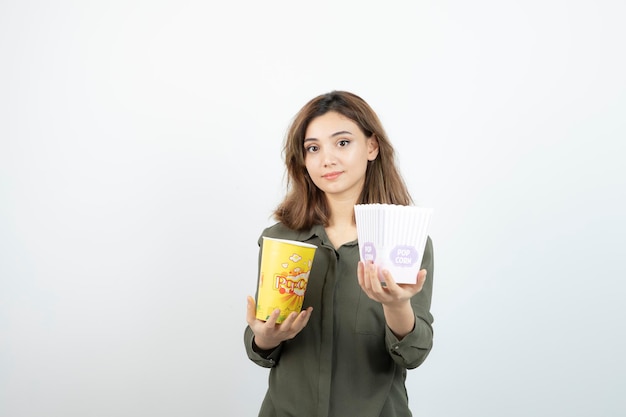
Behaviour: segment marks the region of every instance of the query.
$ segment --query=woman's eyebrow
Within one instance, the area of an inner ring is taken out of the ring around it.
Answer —
[[[331,137],[334,137],[345,134],[349,134],[352,135],[352,133],[348,131],[339,131],[331,135]]]
[[[345,131],[339,131],[334,133],[329,137],[334,137],[346,134],[352,135],[353,134],[349,131]],[[305,137],[304,142],[310,141],[314,141],[319,140],[316,138],[306,138]]]

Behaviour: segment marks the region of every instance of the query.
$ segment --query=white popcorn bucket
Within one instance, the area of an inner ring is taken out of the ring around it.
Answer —
[[[415,284],[420,269],[427,240],[433,209],[414,206],[406,206],[387,204],[359,204],[354,207],[361,261],[366,262],[372,261],[378,266],[380,271],[387,269],[397,283]],[[382,273],[378,277],[384,281]]]

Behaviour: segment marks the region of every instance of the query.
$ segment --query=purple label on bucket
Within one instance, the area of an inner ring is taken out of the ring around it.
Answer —
[[[371,242],[367,242],[362,245],[361,249],[362,257],[363,261],[370,261],[374,262],[376,258],[376,250],[374,244]]]
[[[401,267],[412,267],[418,261],[419,255],[415,247],[406,245],[399,245],[394,248],[390,253],[390,260],[393,265]]]

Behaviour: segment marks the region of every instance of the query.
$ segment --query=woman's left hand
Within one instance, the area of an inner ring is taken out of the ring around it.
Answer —
[[[357,270],[358,280],[359,284],[368,297],[385,305],[390,306],[403,304],[413,296],[421,291],[425,282],[427,273],[425,269],[420,270],[416,278],[416,284],[397,284],[388,270],[382,270],[382,274],[384,278],[385,286],[381,282],[377,265],[370,263],[365,264],[360,261]]]

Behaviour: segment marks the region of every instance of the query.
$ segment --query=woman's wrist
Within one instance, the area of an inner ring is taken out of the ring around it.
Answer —
[[[268,343],[262,340],[259,342],[258,338],[255,336],[252,341],[253,349],[255,351],[258,353],[263,352],[270,352],[275,349],[278,345],[279,344],[274,344]]]
[[[415,316],[409,300],[405,302],[383,305],[383,309],[386,322],[393,333],[400,339],[401,339],[409,333],[411,332],[415,325]]]
[[[410,310],[412,311],[411,302],[410,304],[410,299],[406,299],[408,300],[396,301],[388,303],[382,303],[383,307],[386,311],[394,313],[403,312]]]

